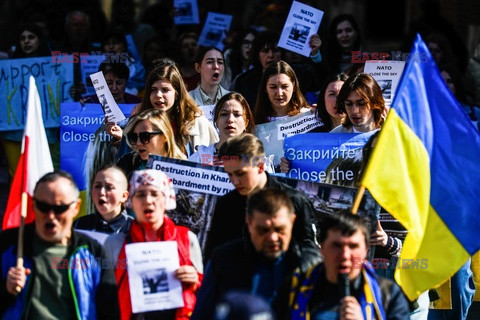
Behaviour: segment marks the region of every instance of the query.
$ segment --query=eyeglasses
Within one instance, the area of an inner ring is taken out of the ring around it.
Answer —
[[[52,205],[42,201],[35,199],[34,198],[35,205],[38,210],[43,213],[47,214],[51,211],[53,211],[55,215],[58,215],[63,213],[70,208],[71,205],[77,202],[77,200],[75,200],[69,204]]]
[[[163,132],[161,131],[156,131],[152,132],[148,132],[132,133],[134,132],[127,134],[127,137],[128,141],[131,145],[135,145],[139,137],[141,143],[143,144],[147,144],[150,142],[151,138],[152,135],[163,134]]]

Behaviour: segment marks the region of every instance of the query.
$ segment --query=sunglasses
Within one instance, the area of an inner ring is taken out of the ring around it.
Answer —
[[[37,209],[43,213],[47,214],[51,211],[52,211],[57,215],[64,213],[65,211],[69,209],[71,205],[77,202],[77,200],[75,200],[69,204],[52,205],[42,201],[35,199],[34,198],[35,205]]]
[[[161,131],[156,131],[152,132],[148,132],[132,133],[134,132],[127,134],[127,137],[128,141],[131,145],[135,145],[138,139],[140,139],[140,142],[143,144],[147,144],[150,142],[151,138],[152,135],[163,134],[163,132]]]

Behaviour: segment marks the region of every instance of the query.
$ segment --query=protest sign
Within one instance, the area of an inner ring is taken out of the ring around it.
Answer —
[[[199,24],[200,21],[199,16],[198,5],[197,0],[174,0],[174,25],[193,24]]]
[[[405,61],[376,60],[369,60],[365,62],[364,73],[370,74],[377,82],[381,88],[386,107],[389,108],[393,100],[397,86],[403,71],[405,65]]]
[[[290,170],[287,174],[287,177],[303,180],[325,183],[338,184],[349,186],[354,186],[362,161],[362,149],[369,138],[375,131],[359,134],[353,133],[312,133],[287,137],[284,142],[285,157],[290,161]]]
[[[228,33],[232,19],[232,15],[228,15],[211,12],[209,12],[200,36],[198,41],[198,45],[205,46],[213,46],[223,51],[224,47],[223,41]]]
[[[214,121],[214,113],[215,105],[213,104],[211,105],[203,105],[199,106],[202,110],[205,116],[210,123],[215,126],[213,119]]]
[[[293,1],[279,41],[278,46],[297,53],[307,57],[310,55],[311,49],[308,40],[312,35],[317,33],[323,15],[322,11],[302,3],[295,1]]]
[[[278,167],[280,163],[280,158],[284,156],[283,143],[285,137],[308,132],[309,131],[323,124],[317,120],[314,114],[307,112],[294,116],[267,123],[256,125],[255,130],[255,135],[262,141],[266,155],[269,156],[273,156],[273,163],[276,171],[279,172]]]
[[[177,208],[168,212],[168,216],[177,224],[187,226],[196,233],[202,248],[205,246],[207,233],[210,227],[211,215],[215,206],[217,197],[225,194],[234,189],[234,186],[231,184],[227,174],[222,167],[206,165],[205,164],[163,157],[158,155],[150,155],[148,160],[147,167],[165,172],[172,179],[177,195]]]
[[[95,156],[99,156],[101,151],[108,152],[108,147],[111,137],[104,131],[104,114],[100,104],[87,104],[84,106],[77,102],[75,103],[62,103],[61,108],[60,139],[61,156],[60,161],[60,167],[65,170],[71,173],[80,190],[85,190],[87,177],[85,173],[90,171],[90,167],[85,164],[95,162]],[[130,105],[121,105],[119,106],[124,114],[129,115],[134,106],[133,104]],[[88,158],[87,155],[87,150],[90,150]]]
[[[80,70],[82,82],[85,86],[86,92],[83,96],[95,94],[95,89],[93,85],[91,80],[90,75],[97,72],[101,63],[106,59],[106,55],[88,55],[83,58],[84,59],[80,65]]]
[[[100,71],[90,75],[91,80],[96,92],[96,94],[99,100],[106,118],[107,118],[109,122],[113,122],[118,123],[126,118],[118,106],[111,93],[105,79],[102,71]]]
[[[155,241],[153,242],[130,243],[125,246],[126,259],[129,285],[131,294],[130,296],[132,308],[132,313],[136,313],[160,310],[175,309],[184,306],[181,282],[173,275],[180,265],[177,246],[177,242],[173,241]]]
[[[29,77],[34,76],[39,94],[42,107],[43,121],[46,128],[58,127],[60,116],[60,104],[71,100],[69,92],[70,88],[73,83],[73,63],[56,63],[52,62],[52,57],[38,57],[34,58],[12,59],[0,60],[0,106],[0,131],[15,130],[23,130],[25,126],[27,102],[29,87]]]
[[[234,189],[233,185],[225,180],[228,176],[222,167],[205,165],[182,160],[167,158],[156,155],[150,155],[147,168],[161,170],[165,172],[173,181],[175,186],[177,199],[177,208],[166,213],[176,224],[188,227],[192,232],[196,233],[203,252],[205,248],[213,214],[217,200],[221,196]],[[351,206],[357,189],[294,179],[278,176],[277,179],[299,190],[304,191],[313,204],[318,218],[325,214],[330,214],[339,209],[345,209]],[[367,191],[360,206],[359,213],[375,217],[379,207]],[[222,188],[220,192],[211,192],[218,189]],[[204,185],[210,185],[209,189]]]

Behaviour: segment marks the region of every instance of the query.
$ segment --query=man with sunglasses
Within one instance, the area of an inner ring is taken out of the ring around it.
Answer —
[[[0,318],[13,319],[36,317],[54,319],[67,319],[76,318],[89,319],[93,318],[108,319],[117,319],[119,315],[113,266],[108,266],[105,252],[97,242],[85,235],[72,230],[72,223],[80,208],[79,191],[71,175],[63,170],[45,174],[37,183],[34,190],[33,209],[35,213],[35,222],[24,226],[24,266],[16,266],[16,260],[18,229],[10,229],[0,233],[0,262],[1,266],[0,285]]]

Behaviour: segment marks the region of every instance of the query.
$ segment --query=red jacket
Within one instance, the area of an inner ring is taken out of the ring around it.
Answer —
[[[185,265],[193,265],[190,259],[190,242],[188,236],[188,228],[175,225],[172,220],[165,216],[163,225],[157,232],[157,241],[177,241],[180,266]],[[132,310],[128,277],[128,273],[126,268],[117,268],[115,273],[118,289],[118,296],[120,307],[121,319],[127,320],[131,318]],[[182,284],[183,291],[184,307],[177,309],[175,319],[180,320],[188,320],[194,308],[196,301],[196,292],[202,282],[203,274],[198,273],[199,281],[196,285],[188,285]],[[119,259],[126,259],[125,246],[127,243],[146,242],[143,229],[138,222],[133,221],[130,230],[129,235],[123,244],[118,257],[118,261],[127,261]]]

